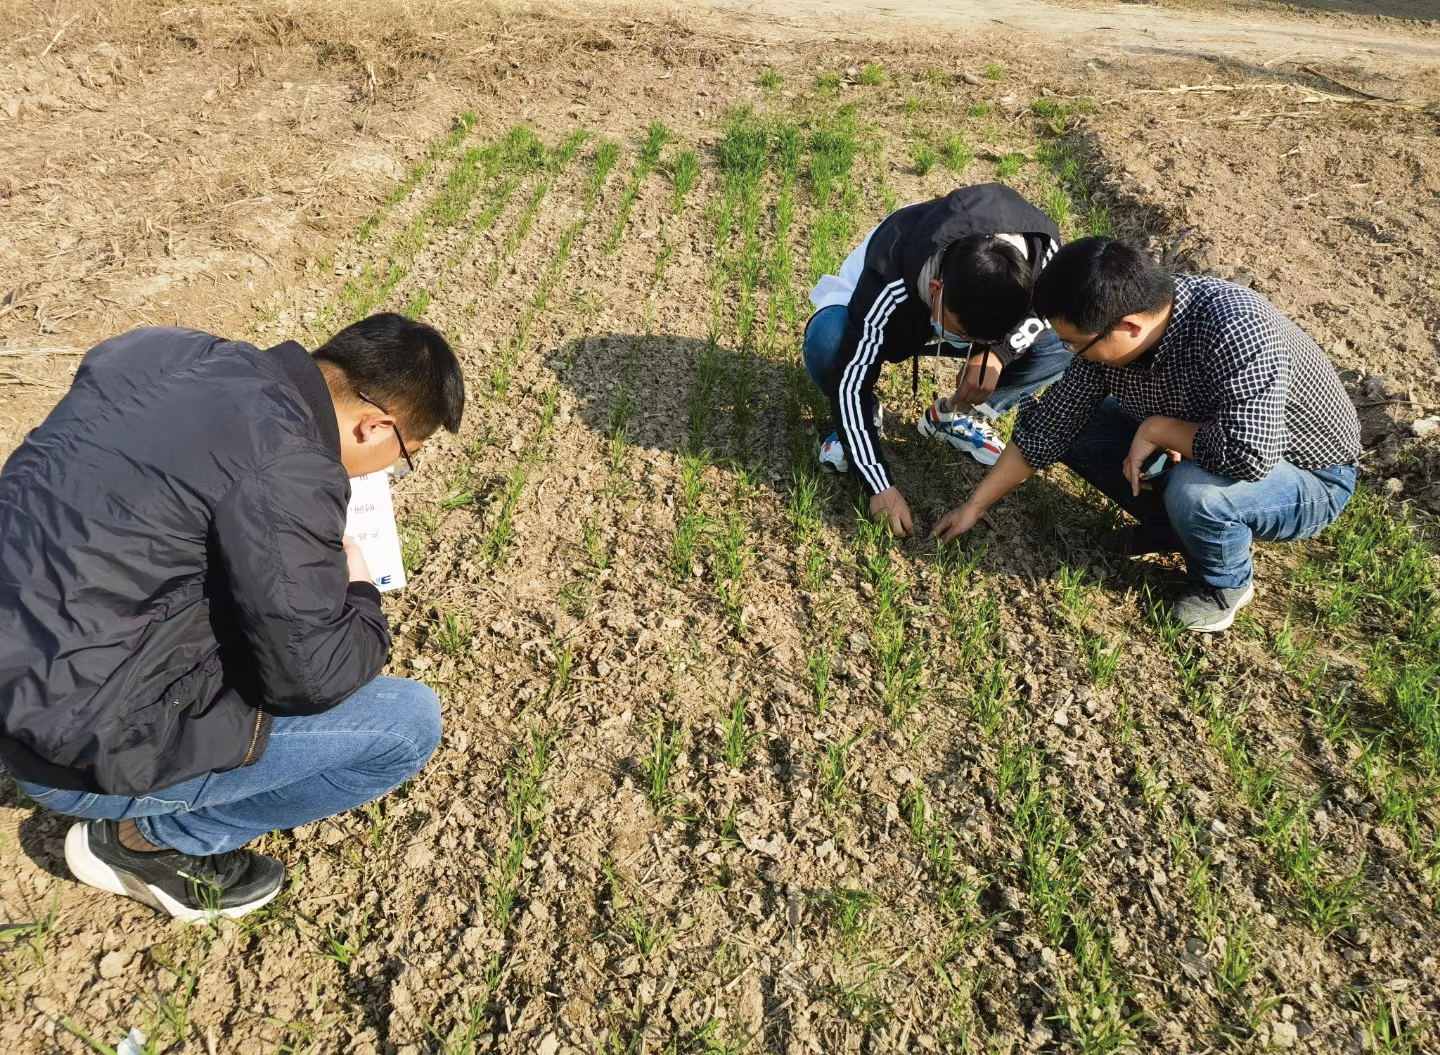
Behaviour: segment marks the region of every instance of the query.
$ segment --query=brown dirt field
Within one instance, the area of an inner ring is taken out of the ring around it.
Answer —
[[[348,24],[319,2],[276,14],[134,5],[107,19],[29,9],[0,66],[0,449],[46,415],[88,345],[127,326],[181,323],[265,342],[322,336],[395,261],[405,265],[376,305],[419,305],[465,357],[473,399],[463,433],[427,444],[420,471],[396,487],[412,583],[386,600],[397,642],[390,672],[425,679],[443,695],[448,731],[428,769],[379,806],[264,840],[292,871],[282,898],[239,924],[185,928],[70,881],[60,847],[67,821],[0,790],[0,1030],[6,1052],[98,1051],[138,1026],[162,1052],[528,1053],[1429,1051],[1438,1047],[1436,781],[1402,737],[1367,737],[1322,721],[1324,696],[1354,693],[1358,731],[1385,727],[1373,666],[1396,615],[1367,593],[1354,620],[1327,624],[1319,610],[1339,549],[1324,542],[1261,550],[1262,595],[1235,633],[1171,655],[1144,611],[1172,565],[1108,566],[1089,541],[1109,519],[1055,472],[993,511],[971,573],[927,543],[878,540],[857,517],[851,482],[819,478],[810,515],[801,494],[815,429],[795,364],[814,235],[838,208],[853,226],[841,253],[890,207],[1001,173],[1037,201],[1066,202],[1070,235],[1100,215],[1181,267],[1248,281],[1303,324],[1335,360],[1362,411],[1377,518],[1408,512],[1435,585],[1440,436],[1415,423],[1440,411],[1440,220],[1435,71],[1420,64],[1179,56],[998,29],[944,41],[895,25],[624,9],[520,14],[441,3],[389,22],[383,5]],[[811,133],[847,106],[860,131],[848,198],[820,204],[803,164],[791,191],[775,170],[764,178],[752,249],[763,256],[755,336],[743,340],[745,236],[714,155],[735,106]],[[463,222],[443,229],[426,212],[465,147],[486,147],[522,123],[552,149],[577,128],[590,137],[541,197],[543,172],[520,170],[498,210],[505,172],[484,182]],[[928,398],[895,374],[885,398],[896,477],[927,525],[980,477],[978,468],[918,439],[909,425]],[[611,254],[607,244],[650,122],[673,135]],[[955,131],[975,152],[961,172],[918,169],[913,150]],[[686,147],[702,158],[700,182],[676,211],[669,166]],[[589,198],[584,177],[605,139],[621,145],[619,161]],[[415,168],[464,111],[475,121],[428,170]],[[1058,128],[1031,105],[1084,101]],[[1119,656],[1118,677],[1095,674],[1095,650]],[[1082,177],[1059,177],[1048,160],[1061,147]],[[698,524],[699,542],[682,561],[675,541]]]

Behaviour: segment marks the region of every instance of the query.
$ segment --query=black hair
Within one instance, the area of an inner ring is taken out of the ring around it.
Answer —
[[[1029,308],[1034,278],[1024,254],[1012,243],[994,235],[976,234],[959,239],[947,248],[941,261],[940,278],[943,284],[944,307],[956,316],[969,337],[979,341],[996,341],[1007,335],[1026,315]]]
[[[315,358],[336,365],[354,397],[368,399],[399,418],[406,434],[421,440],[442,426],[453,433],[459,429],[465,402],[464,384],[460,362],[443,336],[429,325],[392,312],[369,316],[343,329],[313,353]]]
[[[1044,268],[1034,287],[1034,308],[1044,318],[1062,320],[1082,334],[1097,335],[1112,327],[1127,314],[1150,314],[1166,307],[1174,299],[1174,276],[1145,253],[1127,244],[1101,235],[1075,241],[1063,246]]]

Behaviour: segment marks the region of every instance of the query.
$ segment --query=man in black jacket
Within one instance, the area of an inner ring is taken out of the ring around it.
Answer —
[[[1033,278],[1058,247],[1059,230],[1051,219],[1001,183],[959,188],[943,197],[897,210],[874,228],[834,275],[825,275],[810,293],[816,311],[807,325],[803,348],[807,373],[830,401],[836,431],[820,444],[819,461],[844,473],[854,466],[870,494],[870,515],[886,518],[896,535],[910,535],[913,525],[907,501],[893,483],[879,446],[880,408],[873,391],[884,363],[916,358],[938,339],[942,355],[967,358],[952,396],[938,400],[917,423],[922,436],[941,438],[985,464],[994,464],[1004,446],[988,423],[1063,373],[1071,357],[1052,330],[1029,313]]]
[[[312,355],[293,341],[267,350],[187,329],[143,328],[103,342],[86,354],[70,390],[0,471],[0,762],[43,807],[81,818],[66,838],[66,859],[78,879],[185,919],[240,916],[273,898],[285,876],[279,861],[238,848],[270,830],[296,827],[374,800],[417,772],[439,743],[439,700],[421,683],[377,676],[389,655],[388,627],[363,558],[343,534],[351,478],[407,462],[433,430],[458,428],[465,400],[459,362],[438,331],[388,313],[352,324]]]

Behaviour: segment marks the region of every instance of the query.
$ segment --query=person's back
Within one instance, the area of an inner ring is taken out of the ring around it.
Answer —
[[[243,763],[259,721],[258,708],[223,686],[217,648],[234,616],[222,570],[210,568],[217,514],[239,480],[278,460],[314,480],[318,505],[343,524],[344,469],[324,449],[320,423],[303,390],[329,403],[323,382],[298,344],[268,352],[187,329],[144,329],[107,340],[87,355],[69,393],[8,461],[0,480],[0,589],[21,591],[22,604],[0,602],[0,755],[18,775],[44,782],[124,795],[150,791],[157,776],[173,781]],[[375,635],[375,673],[383,656],[383,631]],[[192,725],[199,718],[208,726],[197,740]],[[43,712],[65,717],[45,723]]]
[[[438,741],[438,703],[425,686],[376,676],[388,657],[389,637],[377,592],[357,551],[343,536],[350,477],[385,469],[439,427],[457,429],[464,402],[458,359],[435,330],[397,315],[380,315],[348,327],[313,355],[293,341],[267,350],[185,329],[143,329],[104,342],[87,354],[71,390],[0,471],[0,761],[28,794],[50,809],[95,820],[71,828],[66,855],[77,878],[103,889],[133,895],[177,916],[243,913],[273,896],[284,873],[275,861],[235,849],[266,830],[294,826],[372,799],[416,771]],[[197,873],[220,893],[197,890]]]

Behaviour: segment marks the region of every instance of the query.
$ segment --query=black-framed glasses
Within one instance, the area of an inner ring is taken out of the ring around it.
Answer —
[[[392,429],[407,467],[407,472],[415,472],[415,467],[413,461],[405,445],[397,423],[392,422]],[[391,414],[384,406],[357,390],[355,394],[359,399],[374,406],[385,414]]]
[[[1072,352],[1078,357],[1083,357],[1087,351],[1112,333],[1118,325],[1121,320],[1118,319],[1105,327],[1081,348],[1077,350],[1071,347]]]

